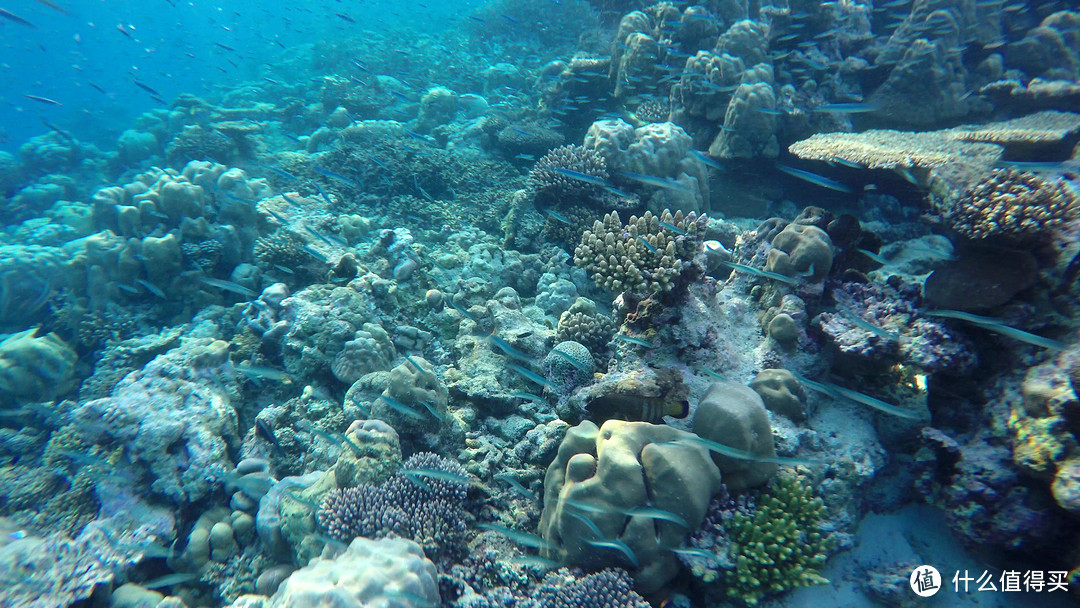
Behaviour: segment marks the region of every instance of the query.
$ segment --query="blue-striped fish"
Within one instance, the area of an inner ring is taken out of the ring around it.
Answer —
[[[811,172],[780,164],[775,164],[776,168],[782,172],[797,178],[819,186],[833,190],[850,194],[855,192],[853,189],[839,182]]]
[[[674,180],[669,178],[665,178],[628,171],[619,171],[618,173],[624,177],[643,184],[661,188],[687,192],[691,192],[691,188]]]
[[[1066,345],[1062,342],[1041,336],[1005,325],[998,319],[976,315],[960,311],[948,310],[931,310],[923,313],[925,315],[962,320],[1007,337],[1053,351],[1060,351],[1065,349]]]
[[[505,366],[509,369],[529,380],[542,386],[556,390],[557,387],[550,381],[536,373],[521,366],[512,363]]]
[[[535,358],[516,349],[503,339],[493,334],[486,336],[488,340],[502,351],[506,356],[523,361],[527,363],[533,363]]]
[[[794,286],[798,285],[799,281],[794,278],[774,272],[760,269],[744,264],[725,261],[723,264],[730,267],[735,270],[745,273],[760,277],[778,281]]]
[[[552,171],[567,178],[593,185],[603,187],[610,185],[604,179],[577,171],[559,167],[552,169]]]
[[[584,539],[585,543],[595,547],[608,549],[616,551],[625,556],[630,563],[635,569],[640,568],[640,563],[633,551],[625,542],[615,539]]]
[[[797,372],[791,371],[793,376],[806,387],[837,399],[845,399],[868,406],[891,415],[907,419],[922,419],[921,415],[917,412],[896,406],[867,395],[830,383],[826,383],[809,380]]]

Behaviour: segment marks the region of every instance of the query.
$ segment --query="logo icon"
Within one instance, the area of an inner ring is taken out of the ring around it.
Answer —
[[[922,565],[915,568],[912,572],[909,579],[909,583],[915,594],[921,597],[930,597],[936,594],[940,590],[942,581],[941,576],[937,569],[932,566],[926,565]]]

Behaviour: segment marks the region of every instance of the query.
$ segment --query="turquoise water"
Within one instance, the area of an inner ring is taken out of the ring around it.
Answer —
[[[1080,11],[1065,2],[951,1],[644,4],[615,0],[240,3],[20,1],[0,9],[0,461],[0,607],[292,608],[322,606],[485,608],[799,606],[1054,606],[1075,604],[1080,470],[1076,415],[1080,377]]]

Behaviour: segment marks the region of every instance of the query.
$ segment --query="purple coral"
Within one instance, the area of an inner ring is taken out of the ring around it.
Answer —
[[[1052,509],[1049,497],[1032,491],[1012,466],[1010,448],[994,444],[986,437],[977,436],[962,444],[940,430],[928,428],[922,431],[923,442],[934,454],[934,458],[916,462],[918,468],[915,486],[928,502],[940,507],[946,514],[948,525],[967,543],[1002,547],[1009,550],[1033,551],[1048,548],[1056,542],[1065,526],[1057,512]]]
[[[918,307],[921,297],[917,285],[903,284],[898,286],[869,283],[848,282],[835,289],[833,295],[837,312],[819,314],[814,320],[824,338],[842,355],[850,359],[849,365],[860,367],[887,367],[901,360],[905,360],[929,373],[946,371],[961,375],[975,366],[976,358],[967,341],[952,333],[941,324],[918,317]],[[856,318],[883,330],[876,332],[861,324]]]
[[[461,608],[498,608],[509,606],[520,608],[545,608],[556,606],[563,608],[649,608],[650,604],[640,595],[633,590],[633,581],[627,572],[617,569],[607,569],[581,576],[579,571],[563,568],[547,574],[541,582],[523,594],[514,593],[508,587],[500,587],[487,592],[484,596],[470,595],[455,602],[454,606]]]
[[[346,543],[357,537],[378,538],[395,535],[411,539],[422,545],[426,554],[433,558],[453,552],[460,544],[465,532],[464,507],[467,491],[466,483],[424,475],[411,477],[404,472],[415,471],[446,473],[464,478],[466,473],[459,464],[427,451],[410,457],[403,465],[402,470],[379,486],[363,485],[331,491],[322,501],[318,513],[319,524],[331,537]]]

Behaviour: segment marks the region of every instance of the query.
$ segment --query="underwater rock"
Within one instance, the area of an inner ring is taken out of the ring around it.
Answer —
[[[790,346],[797,343],[800,333],[800,328],[791,316],[786,313],[781,313],[774,316],[768,323],[767,330],[769,337],[781,344]]]
[[[125,164],[133,165],[160,153],[160,146],[153,133],[144,132],[128,129],[121,134],[117,142],[118,154]]]
[[[649,208],[657,213],[666,208],[688,212],[708,209],[709,197],[707,167],[690,152],[693,142],[681,127],[671,122],[648,124],[635,128],[621,120],[599,120],[590,125],[583,144],[586,149],[598,152],[606,160],[608,170],[614,174],[613,181],[624,188],[642,192],[642,198],[648,200]],[[634,174],[666,180],[667,187],[642,189],[642,183],[626,174]]]
[[[1057,79],[1076,81],[1080,76],[1080,37],[1077,33],[1080,28],[1080,12],[1064,10],[1047,15],[1040,24],[1027,32],[1022,39],[1012,42],[1006,46],[1004,55],[1008,66],[1022,69],[1029,78]]]
[[[38,328],[7,336],[0,344],[0,396],[37,401],[45,400],[60,394],[71,388],[75,364],[78,358],[77,353],[54,333],[36,337]]]
[[[681,545],[690,531],[700,525],[712,496],[720,488],[720,475],[705,448],[693,443],[693,435],[664,425],[610,420],[599,427],[587,420],[568,431],[554,462],[548,467],[544,482],[544,509],[540,524],[541,535],[555,547],[553,556],[567,563],[590,568],[633,566],[636,589],[647,594],[657,591],[677,574],[680,565],[670,550]],[[653,508],[665,511],[686,522],[689,529],[669,520],[633,513],[636,508]],[[598,538],[622,542],[629,552],[588,543]]]
[[[793,277],[797,275],[805,277],[809,282],[820,282],[830,273],[833,258],[832,243],[827,233],[816,227],[793,223],[784,228],[772,241],[773,249],[769,251],[765,270]]]
[[[82,440],[95,444],[124,443],[134,468],[154,480],[149,487],[153,492],[179,504],[197,501],[222,486],[228,472],[233,469],[228,445],[239,445],[236,413],[232,404],[239,396],[235,375],[224,367],[228,357],[228,343],[205,338],[189,338],[181,346],[155,358],[141,370],[131,374],[118,384],[110,397],[86,402],[72,413]]]
[[[694,432],[701,437],[747,453],[767,457],[776,457],[771,425],[763,399],[752,389],[735,381],[714,382],[695,410],[692,424]],[[722,473],[725,485],[733,491],[761,486],[776,474],[777,465],[772,463],[741,460],[713,453],[712,458]]]
[[[1038,264],[1030,252],[1019,250],[983,249],[967,251],[957,260],[933,271],[926,279],[923,289],[926,301],[938,308],[980,312],[1009,302],[1016,295],[1034,284],[1038,279]]]

